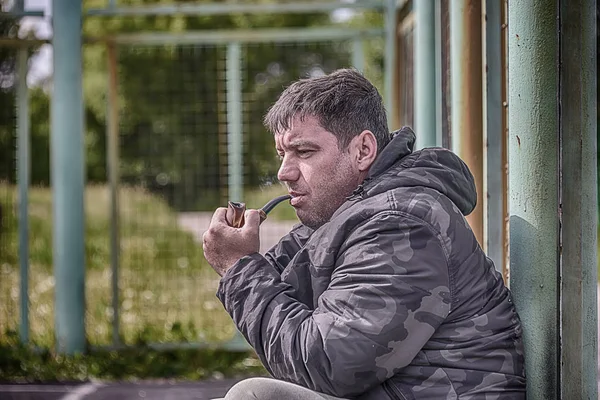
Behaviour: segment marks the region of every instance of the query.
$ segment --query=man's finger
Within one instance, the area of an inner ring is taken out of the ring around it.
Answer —
[[[211,220],[211,225],[220,224],[227,224],[226,217],[227,208],[221,207],[220,207],[215,210]]]
[[[244,228],[255,231],[257,232],[259,228],[260,222],[260,215],[259,210],[255,210],[251,209],[252,210],[246,210],[245,215],[245,224]]]

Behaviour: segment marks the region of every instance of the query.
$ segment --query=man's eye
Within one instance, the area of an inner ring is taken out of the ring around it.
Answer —
[[[283,154],[279,154],[278,152],[277,157],[281,162],[283,160],[284,156]]]
[[[297,152],[300,157],[307,157],[314,153],[314,150],[310,149],[301,149],[303,150],[298,150]]]

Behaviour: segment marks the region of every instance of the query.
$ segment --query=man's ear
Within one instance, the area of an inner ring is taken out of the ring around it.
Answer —
[[[373,133],[369,130],[365,130],[352,140],[352,146],[355,152],[355,159],[357,163],[359,171],[363,172],[368,170],[374,162],[377,155],[377,141]]]

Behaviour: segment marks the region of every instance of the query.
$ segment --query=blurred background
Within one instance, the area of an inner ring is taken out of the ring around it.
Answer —
[[[86,332],[90,345],[132,344],[142,342],[223,341],[234,335],[234,328],[214,294],[219,280],[202,256],[201,237],[215,208],[226,205],[229,199],[246,202],[249,207],[258,207],[287,190],[275,180],[279,164],[272,137],[262,125],[262,117],[284,88],[297,78],[321,75],[354,63],[381,89],[383,82],[383,14],[378,10],[343,9],[305,13],[265,13],[245,15],[228,13],[225,2],[222,14],[210,16],[130,16],[88,17],[83,22],[83,37],[94,38],[84,43],[82,52],[85,162],[85,202]],[[45,17],[1,18],[2,37],[41,39],[29,52],[27,71],[31,143],[31,187],[29,195],[30,291],[30,340],[44,346],[53,345],[54,299],[50,141],[50,120],[53,61],[52,44],[41,41],[52,38],[51,0],[25,2],[25,9],[45,10]],[[0,294],[0,331],[15,330],[19,327],[19,282],[17,160],[17,47],[0,46],[2,66],[0,125],[0,197],[3,211]],[[263,251],[272,245],[297,222],[293,209],[286,202],[275,209],[263,229]],[[119,239],[118,282],[120,337],[114,339],[111,276],[111,225],[117,222]],[[111,221],[110,136],[115,135],[116,168],[118,172],[118,221]],[[295,37],[260,36],[250,42],[232,44],[226,33],[242,29],[257,32],[262,28],[280,29],[283,36],[298,33]],[[302,28],[331,26],[339,38],[333,37],[302,37]],[[186,40],[201,42],[178,44],[176,35],[186,31],[209,32],[214,35]],[[118,31],[127,43],[107,43],[102,40]],[[84,10],[105,7],[104,1],[84,1]],[[239,162],[230,158],[233,140],[239,148]],[[110,130],[110,111],[118,114],[115,130]],[[132,6],[153,4],[139,0],[118,4]],[[151,39],[155,33],[169,34],[164,41]],[[233,118],[239,133],[239,139],[231,136]],[[4,0],[3,9],[10,9],[13,4]]]
[[[239,370],[263,372],[257,360],[242,352],[248,349],[215,295],[219,279],[202,256],[201,238],[215,208],[226,205],[228,200],[245,201],[248,207],[260,207],[273,197],[288,192],[276,179],[279,164],[272,136],[264,129],[261,118],[287,85],[298,78],[322,75],[343,67],[357,67],[384,93],[385,16],[380,8],[318,8],[310,12],[285,9],[295,2],[193,2],[192,6],[223,5],[187,15],[136,15],[87,15],[83,20],[82,67],[84,171],[85,293],[85,348],[89,356],[83,361],[58,361],[50,356],[57,347],[55,251],[56,232],[52,181],[51,120],[54,62],[52,0],[33,0],[22,3],[25,13],[43,12],[43,16],[0,17],[0,341],[6,345],[6,362],[19,361],[12,367],[0,368],[2,378],[69,378],[88,375],[122,377],[202,377]],[[265,251],[298,222],[292,207],[283,202],[271,214],[261,230],[261,251]],[[19,157],[27,166],[26,204],[20,203]],[[235,6],[281,4],[282,10],[240,13]],[[121,7],[147,7],[176,4],[137,0],[117,3]],[[84,12],[114,6],[104,0],[83,1]],[[19,130],[29,132],[28,154],[19,151]],[[170,354],[173,359],[158,366],[147,359],[152,354]],[[206,347],[218,346],[237,354],[205,356]],[[118,366],[105,362],[115,350],[125,359]],[[16,12],[21,3],[2,0],[2,10]],[[38,355],[27,353],[31,347],[50,357],[43,363]],[[26,128],[18,116],[23,109],[28,114]],[[27,220],[18,222],[24,207]],[[26,53],[26,63],[20,65],[22,53]],[[408,115],[412,106],[410,101],[405,105]],[[68,109],[60,118],[71,118]],[[67,287],[77,278],[66,278]]]

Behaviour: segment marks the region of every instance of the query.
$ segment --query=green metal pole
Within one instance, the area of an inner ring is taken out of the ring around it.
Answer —
[[[365,59],[364,48],[365,44],[363,38],[355,38],[352,42],[352,66],[357,70],[362,73],[364,73],[365,65]]]
[[[27,343],[29,339],[29,293],[28,289],[29,275],[29,221],[28,216],[30,173],[30,132],[27,78],[28,62],[28,48],[19,48],[18,53],[18,70],[17,103],[17,156],[19,203],[19,223],[18,227],[19,235],[20,292],[20,338],[22,343]]]
[[[558,120],[559,94],[557,70],[558,60],[558,31],[556,2],[542,0],[518,1],[508,3],[508,82],[509,125],[510,283],[516,307],[522,320],[529,399],[556,399],[559,395],[559,308],[558,242],[559,222],[558,218],[559,166]]]
[[[238,29],[230,31],[220,30],[203,30],[180,32],[152,32],[130,33],[119,33],[108,36],[86,36],[84,39],[86,43],[103,43],[108,39],[119,45],[188,45],[208,44],[215,45],[227,45],[232,42],[243,43],[263,43],[267,41],[275,43],[301,43],[320,41],[336,41],[347,40],[356,38],[381,37],[385,36],[385,30],[380,28],[355,28],[318,27],[314,28],[272,28]],[[14,45],[14,40],[0,39],[0,45]]]
[[[69,354],[85,351],[85,285],[84,244],[84,155],[83,128],[81,11],[82,7],[80,0],[53,0],[52,5],[53,27],[53,89],[51,107],[51,155],[52,167],[51,174],[53,190],[53,228],[55,291],[55,329],[57,352]]]
[[[396,118],[394,117],[400,113],[396,108],[395,93],[396,95],[395,79],[396,71],[395,71],[397,51],[396,52],[397,35],[396,31],[397,27],[397,0],[387,0],[385,11],[385,48],[384,71],[384,102],[387,112],[388,123],[390,130],[395,129]]]
[[[227,90],[228,160],[229,199],[233,201],[243,201],[243,142],[242,133],[243,129],[242,122],[242,87],[241,64],[242,59],[241,52],[241,46],[239,42],[230,42],[227,48],[226,72]],[[246,351],[251,348],[245,339],[237,329],[233,338],[227,342],[223,343],[220,347],[231,351]]]
[[[243,157],[241,92],[241,47],[239,42],[231,42],[227,48],[227,70],[226,74],[227,86],[227,111],[228,141],[228,176],[229,196],[230,200],[239,202],[243,201]]]
[[[266,14],[299,13],[328,12],[341,8],[358,9],[370,9],[379,10],[383,8],[383,3],[387,0],[364,0],[353,2],[333,0],[282,2],[242,2],[224,2],[220,1],[206,2],[193,2],[169,4],[161,4],[115,7],[116,0],[109,0],[109,8],[90,9],[86,10],[86,16],[146,16],[169,15],[196,15],[207,16],[241,14]]]
[[[422,0],[414,2],[415,22],[415,43],[414,47],[415,55],[414,61],[415,85],[415,129],[417,138],[416,147],[420,148],[437,146],[437,128],[438,122],[437,117],[436,74],[437,70],[436,55],[436,0]]]
[[[597,155],[596,122],[597,118],[596,5],[594,0],[560,0],[559,5],[560,26],[559,101],[559,119],[562,169],[561,178],[561,200],[562,206],[561,229],[562,254],[561,263],[561,303],[562,307],[561,358],[562,369],[561,384],[561,399],[598,399],[597,309],[597,182],[596,159]]]
[[[496,270],[502,273],[504,262],[504,192],[503,142],[504,138],[503,129],[502,70],[504,66],[502,59],[502,41],[501,37],[502,31],[502,14],[501,9],[503,0],[487,0],[486,5],[485,31],[486,35],[485,70],[485,93],[486,105],[485,109],[486,163],[486,198],[487,202],[485,223],[486,229],[485,249],[487,254],[494,262]]]
[[[110,233],[111,255],[111,269],[112,307],[113,311],[112,320],[112,343],[115,347],[121,344],[120,335],[119,278],[120,252],[119,209],[119,122],[117,50],[114,43],[108,42],[107,47],[108,92],[107,101],[107,162],[111,204]]]
[[[436,146],[442,146],[444,133],[443,130],[443,109],[444,91],[442,81],[442,68],[443,63],[442,56],[442,46],[444,46],[442,42],[442,5],[440,0],[435,0],[435,63],[436,67],[435,80],[435,90],[436,96],[435,101],[436,111],[435,109],[436,127],[436,138],[435,140]]]
[[[29,104],[27,80],[28,62],[28,48],[20,47],[17,54],[17,73],[18,77],[17,88],[17,176],[19,197],[18,209],[19,262],[20,268],[20,326],[19,331],[21,343],[28,343],[29,339],[29,238],[29,220],[28,216],[30,173],[30,139]],[[19,13],[24,12],[24,0],[16,0],[11,11]]]

